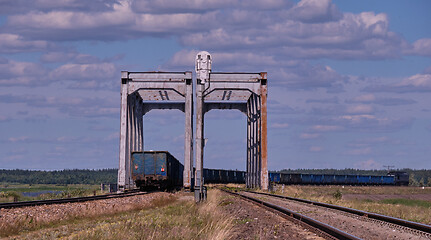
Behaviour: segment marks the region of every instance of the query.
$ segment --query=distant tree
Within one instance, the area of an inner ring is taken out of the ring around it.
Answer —
[[[410,173],[409,178],[409,185],[412,186],[419,186],[419,182],[416,180],[415,175],[414,173]]]
[[[421,187],[425,186],[425,181],[423,177],[422,177],[419,182],[419,186]]]

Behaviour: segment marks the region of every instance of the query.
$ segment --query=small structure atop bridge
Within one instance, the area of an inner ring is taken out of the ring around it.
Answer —
[[[195,85],[196,105],[193,109],[193,85],[191,72],[122,72],[121,99],[120,155],[118,177],[118,186],[120,191],[134,188],[135,186],[131,178],[130,163],[130,156],[133,151],[143,151],[144,144],[143,125],[143,115],[153,109],[177,109],[185,112],[184,187],[195,191],[196,200],[199,201],[204,198],[203,193],[204,179],[202,178],[204,154],[204,114],[213,109],[236,109],[247,115],[247,148],[246,185],[249,189],[258,187],[264,190],[268,190],[267,149],[267,72],[253,73],[223,73],[211,72],[212,56],[206,51],[197,53],[196,60],[196,80]],[[195,159],[196,170],[193,174],[193,117],[196,112],[196,155]],[[194,178],[194,188],[192,180]]]

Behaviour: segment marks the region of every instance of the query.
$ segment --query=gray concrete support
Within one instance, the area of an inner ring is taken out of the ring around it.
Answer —
[[[185,189],[191,189],[192,185],[192,181],[193,175],[192,171],[193,167],[193,85],[191,79],[188,81],[186,81],[186,85],[185,110],[185,133],[184,160],[184,164],[183,185]]]
[[[128,139],[128,88],[128,83],[127,72],[122,72],[121,96],[120,120],[120,140],[119,159],[118,182],[119,191],[123,191],[128,187],[128,183],[126,186],[126,174],[127,176],[126,167],[126,162],[128,162],[129,155],[128,150],[127,152],[128,147],[126,139]]]
[[[204,107],[203,94],[205,86],[198,78],[196,88],[196,146],[196,161],[195,184],[194,188],[195,192],[195,200],[198,202],[204,199],[203,184],[204,186],[203,171],[204,144]]]

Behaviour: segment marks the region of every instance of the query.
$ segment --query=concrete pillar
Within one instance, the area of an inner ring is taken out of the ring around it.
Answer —
[[[126,189],[130,189],[132,185],[131,184],[131,165],[130,160],[131,153],[133,149],[133,116],[133,103],[132,105],[133,100],[131,95],[129,95],[128,98],[128,115],[127,119],[128,123],[127,132],[128,132],[127,137],[127,149],[126,147],[127,156],[125,164],[126,166]]]
[[[128,119],[127,120],[128,112],[128,72],[122,72],[121,87],[121,98],[120,121],[120,149],[119,159],[118,182],[118,190],[123,192],[126,187],[126,163],[128,160],[129,155],[127,151],[127,141],[128,135],[127,137]]]
[[[205,85],[201,83],[198,78],[197,84],[197,88],[196,95],[197,93],[196,102],[196,160],[195,184],[194,190],[195,192],[195,200],[198,202],[202,200],[203,198],[203,167],[204,143],[204,104],[203,93]]]
[[[191,182],[193,174],[192,172],[193,166],[193,86],[192,79],[186,79],[186,85],[185,108],[185,144],[184,151],[185,149],[184,160],[183,187],[187,189],[191,189]]]

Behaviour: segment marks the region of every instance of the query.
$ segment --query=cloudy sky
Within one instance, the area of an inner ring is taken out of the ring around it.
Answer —
[[[111,0],[33,0],[0,0],[0,168],[46,169],[95,168],[118,168],[120,85],[120,71],[193,71],[195,54],[201,50],[208,50],[213,56],[213,71],[268,72],[269,98],[268,115],[269,170],[287,168],[344,168],[381,169],[385,164],[399,168],[431,168],[431,0],[404,1],[400,0],[301,0],[159,0],[155,1]],[[246,117],[238,111],[213,110],[206,115],[205,131],[208,141],[205,151],[205,168],[245,169],[246,145]],[[184,115],[179,110],[166,111],[153,111],[144,117],[145,150],[168,150],[183,162]]]

